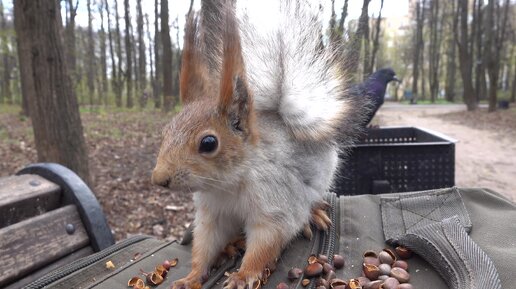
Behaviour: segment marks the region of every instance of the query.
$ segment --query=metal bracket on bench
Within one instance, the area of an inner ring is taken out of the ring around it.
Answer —
[[[63,192],[64,202],[76,205],[80,216],[90,239],[91,245],[94,251],[99,251],[108,247],[115,243],[113,236],[98,201],[93,193],[90,189],[79,176],[69,169],[61,165],[53,163],[36,163],[28,166],[18,172],[17,175],[28,174],[33,174],[38,175],[60,186]]]

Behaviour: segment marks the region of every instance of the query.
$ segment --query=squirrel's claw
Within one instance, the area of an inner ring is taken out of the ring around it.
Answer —
[[[171,289],[201,289],[202,285],[201,281],[199,280],[186,277],[173,282]]]
[[[316,207],[312,209],[311,219],[312,223],[314,223],[319,230],[327,231],[329,227],[330,227],[332,222],[331,221],[327,214],[326,210],[324,208]]]
[[[249,276],[245,276],[242,274],[238,272],[234,272],[229,276],[227,280],[223,283],[224,289],[257,289],[261,288],[261,283],[262,283],[259,275]]]

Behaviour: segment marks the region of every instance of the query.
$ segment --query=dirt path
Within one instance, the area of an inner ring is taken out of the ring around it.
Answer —
[[[510,112],[511,119],[508,124],[504,124],[499,128],[490,129],[482,128],[484,124],[472,125],[470,120],[464,117],[465,106],[461,105],[422,105],[414,106],[386,103],[379,112],[373,122],[383,126],[418,126],[437,131],[456,139],[456,168],[455,177],[457,186],[470,187],[485,187],[501,193],[516,202],[516,128],[516,123],[512,121],[512,116],[516,115],[515,111],[501,112],[504,117]],[[496,114],[494,119],[498,120]]]

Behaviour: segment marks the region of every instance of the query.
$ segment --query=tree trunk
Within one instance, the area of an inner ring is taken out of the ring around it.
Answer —
[[[149,18],[147,13],[145,16],[145,20],[147,36],[147,40],[149,44],[148,46],[149,64],[149,70],[150,83],[152,87],[154,86],[155,78],[154,66],[153,59],[153,47],[151,44],[153,43],[152,40],[150,29],[150,23]]]
[[[64,45],[61,37],[62,33],[62,26],[59,2],[44,0],[14,0],[15,28],[19,43],[22,48],[19,57],[25,67],[21,76],[21,81],[26,84],[23,93],[28,93],[35,143],[38,155],[38,162],[58,162],[76,172],[86,183],[90,183],[86,148],[77,100],[72,87],[64,54]]]
[[[132,55],[132,51],[133,49],[131,41],[132,36],[131,33],[131,24],[130,11],[129,0],[124,0],[125,22],[125,38],[126,60],[125,76],[126,86],[127,101],[126,106],[131,109],[134,105],[133,101],[132,72],[133,67],[132,60],[133,62]]]
[[[161,0],[161,34],[163,53],[163,111],[168,112],[175,106],[173,94],[172,57],[172,47],[170,35],[169,22],[168,0]]]
[[[99,34],[100,48],[101,75],[101,83],[99,91],[99,103],[106,105],[108,104],[108,88],[107,65],[107,54],[106,37],[106,33],[104,25],[104,5],[107,5],[107,3],[104,3],[104,0],[100,0],[102,1],[98,3],[98,13],[100,14],[101,22],[101,29]]]
[[[516,65],[512,65],[514,66],[513,79],[512,83],[511,94],[510,100],[513,104],[516,100]]]
[[[362,11],[358,22],[358,26],[356,31],[351,40],[351,44],[347,51],[347,55],[346,59],[348,59],[348,70],[351,75],[355,75],[355,78],[358,70],[362,41],[366,37],[366,33],[368,34],[368,30],[369,25],[368,20],[368,8],[370,0],[363,0]]]
[[[483,8],[484,8],[483,0],[477,0],[475,11],[475,20],[474,24],[475,30],[476,57],[475,68],[475,92],[478,99],[485,99],[486,93],[486,85],[485,66],[486,60],[483,47],[484,43],[483,37],[484,33]]]
[[[347,17],[348,4],[348,0],[345,0],[343,8],[342,7],[341,17],[339,21],[338,30],[340,36],[342,36],[344,32],[344,26],[345,20]]]
[[[139,92],[140,100],[140,107],[145,107],[147,102],[147,97],[146,88],[147,84],[146,71],[146,50],[144,38],[145,37],[144,32],[144,16],[142,11],[141,0],[137,0],[137,22],[138,44],[138,49],[139,53],[138,58],[139,79],[140,93]]]
[[[419,97],[418,90],[418,84],[420,67],[420,62],[421,58],[423,43],[423,9],[425,5],[425,0],[422,2],[418,0],[415,7],[416,11],[416,24],[415,41],[413,57],[413,69],[412,76],[413,74],[412,92],[413,96],[410,102],[417,102]],[[421,63],[421,66],[423,66],[423,63]]]
[[[88,39],[87,44],[88,42],[87,49],[87,84],[89,97],[90,101],[89,100],[90,105],[94,105],[94,101],[95,87],[94,82],[95,76],[94,78],[95,72],[95,45],[93,37],[93,29],[92,25],[93,17],[91,11],[91,1],[89,0],[87,1],[88,19]]]
[[[457,44],[459,52],[459,63],[463,86],[463,99],[467,107],[468,111],[472,111],[478,108],[477,98],[475,94],[472,79],[472,53],[470,45],[471,38],[468,29],[468,0],[459,0],[458,6],[460,18],[460,30],[456,31],[460,33]]]
[[[448,5],[451,5],[450,13],[451,17],[451,33],[449,33],[449,37],[447,45],[447,58],[446,71],[445,92],[445,96],[446,100],[450,102],[454,102],[455,98],[455,87],[456,65],[456,49],[455,44],[457,41],[457,33],[458,15],[459,14],[455,13],[456,9],[455,7],[456,5],[455,1],[450,1]]]
[[[68,11],[67,26],[66,24],[65,34],[66,50],[65,48],[66,55],[66,59],[68,66],[69,72],[72,78],[72,84],[74,87],[74,89],[77,84],[76,65],[76,47],[75,24],[75,18],[77,14],[78,0],[76,0],[75,5],[73,4],[74,0],[68,0],[67,3]]]
[[[161,35],[160,27],[159,0],[155,0],[154,13],[155,11],[154,34],[154,50],[155,76],[153,84],[153,88],[154,106],[156,108],[161,108],[161,98],[162,100],[161,93],[162,84],[161,55]]]
[[[505,33],[507,28],[509,5],[509,0],[505,0],[504,8],[502,9],[498,0],[493,0],[488,3],[487,7],[488,19],[486,23],[488,28],[486,45],[487,53],[484,54],[488,57],[486,63],[489,76],[489,104],[488,111],[492,112],[496,110],[497,102],[497,94],[498,82],[501,58],[501,52],[504,48],[504,44],[507,37]]]
[[[1,81],[2,85],[0,93],[0,104],[4,102],[8,103],[12,103],[11,80],[11,73],[10,48],[9,46],[7,25],[4,13],[4,8],[3,3],[0,2],[0,27],[1,35],[0,39],[1,43],[2,67],[2,77]]]
[[[441,36],[442,35],[441,20],[439,4],[439,0],[432,0],[430,8],[430,34],[429,57],[429,71],[430,91],[430,95],[432,103],[435,103],[436,98],[438,97],[439,89],[439,76],[440,58]]]
[[[122,101],[123,81],[122,77],[123,73],[122,66],[122,52],[121,33],[118,8],[118,2],[119,1],[115,0],[115,10],[116,40],[116,48],[117,61],[118,61],[117,65],[117,69],[118,73],[116,78],[115,95],[115,101],[117,107],[122,107],[123,105]]]
[[[376,62],[376,57],[379,47],[379,38],[381,31],[381,17],[384,1],[385,0],[381,0],[381,4],[378,16],[376,20],[376,21],[373,44],[373,48],[371,56],[370,66],[368,70],[371,72],[373,72],[375,68]]]

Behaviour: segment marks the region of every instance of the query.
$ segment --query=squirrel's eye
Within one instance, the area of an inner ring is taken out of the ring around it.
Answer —
[[[200,143],[199,150],[200,153],[210,153],[216,150],[218,146],[218,141],[216,137],[212,135],[208,135],[203,138],[202,139]]]

